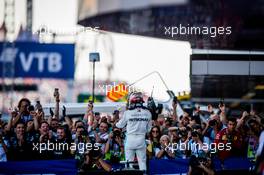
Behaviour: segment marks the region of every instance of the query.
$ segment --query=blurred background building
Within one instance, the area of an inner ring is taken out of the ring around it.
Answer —
[[[195,56],[190,57],[193,49],[215,49],[257,51],[263,50],[264,24],[264,2],[260,0],[252,2],[245,0],[224,1],[220,0],[114,0],[67,0],[63,1],[57,0],[0,0],[0,12],[0,38],[4,43],[15,41],[26,41],[44,43],[75,43],[75,66],[74,79],[68,80],[25,78],[1,78],[1,97],[0,106],[6,106],[14,105],[17,99],[24,96],[34,99],[39,99],[44,102],[52,102],[52,94],[54,87],[59,87],[64,101],[73,102],[87,100],[91,92],[92,67],[88,59],[88,53],[94,51],[100,51],[102,61],[96,67],[97,91],[98,99],[102,100],[106,93],[99,90],[98,86],[119,82],[131,83],[146,74],[157,69],[163,76],[170,88],[176,93],[185,91],[190,92],[195,96],[194,101],[205,102],[201,97],[208,97],[206,92],[214,85],[218,86],[211,97],[215,100],[222,98],[233,98],[240,100],[249,93],[257,91],[254,96],[250,97],[248,102],[254,98],[263,103],[263,94],[264,74],[261,70],[258,75],[244,74],[238,75],[230,74],[222,76],[211,74],[193,75],[191,67],[193,59],[210,59],[219,60],[206,53],[199,58]],[[179,26],[211,27],[231,27],[231,35],[219,35],[215,37],[201,34],[175,35],[166,35],[165,28]],[[165,89],[161,82],[157,81],[157,77],[153,76],[148,79],[135,85],[150,94],[154,86],[154,94],[157,98],[166,99]],[[247,59],[230,57],[230,60],[250,61],[255,60],[263,65],[263,55],[256,57],[249,54]],[[244,88],[248,84],[244,91],[236,91],[237,86]],[[233,69],[243,69],[238,66]],[[224,94],[222,92],[233,92]],[[222,87],[223,82],[226,86]]]

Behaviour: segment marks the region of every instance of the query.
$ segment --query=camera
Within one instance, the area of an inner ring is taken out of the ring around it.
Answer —
[[[115,130],[114,132],[113,130],[113,138],[120,137],[121,137],[121,133],[122,134],[119,130]]]
[[[100,149],[96,150],[95,151],[94,146],[89,152],[88,154],[91,159],[95,160],[99,159],[102,155],[101,150]]]
[[[219,103],[220,108],[221,107],[224,106],[224,100],[222,98]]]
[[[173,102],[176,103],[177,103],[178,100],[176,96],[173,97]]]
[[[200,134],[196,131],[193,131],[191,134],[192,137],[198,137],[199,135]]]
[[[39,100],[37,101],[36,102],[35,108],[39,111],[42,112],[43,110],[42,109],[42,105],[41,105]]]
[[[150,112],[151,112],[152,116],[152,120],[156,120],[157,119],[159,114],[161,114],[163,107],[163,105],[162,104],[158,104],[158,106],[156,106],[156,105],[153,98],[151,97],[149,97],[147,101],[147,107]]]
[[[188,134],[187,130],[179,130],[177,131],[179,136],[180,137],[186,137]]]
[[[33,105],[29,105],[31,106],[27,106],[29,107],[27,108],[29,112],[34,111],[34,106]]]
[[[215,119],[209,121],[209,126],[213,127],[214,126],[218,123],[217,122]]]
[[[57,88],[54,89],[54,94],[53,94],[55,98],[58,94],[59,96],[59,89]]]
[[[202,157],[197,157],[193,155],[190,157],[189,164],[192,168],[197,168],[200,164],[201,162],[204,166],[205,165],[208,163],[206,158]]]

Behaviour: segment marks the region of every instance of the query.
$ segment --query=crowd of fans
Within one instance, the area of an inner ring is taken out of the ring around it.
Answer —
[[[41,104],[38,101],[33,107],[30,100],[26,98],[21,99],[18,103],[17,108],[10,112],[10,118],[8,122],[1,121],[0,126],[0,161],[36,160],[65,159],[69,159],[73,158],[77,159],[79,171],[82,172],[94,170],[112,171],[113,165],[125,160],[124,146],[126,129],[117,128],[116,124],[122,116],[121,112],[117,110],[113,111],[112,115],[103,115],[93,111],[93,104],[89,103],[87,109],[86,114],[78,120],[74,121],[67,115],[67,110],[64,106],[61,117],[59,113],[60,97],[58,91],[53,95],[56,102],[54,110],[50,109],[50,114],[48,118],[45,117]],[[260,145],[259,138],[263,129],[263,119],[254,111],[246,112],[245,110],[240,118],[235,118],[226,115],[226,107],[223,103],[218,106],[219,112],[215,113],[212,106],[208,104],[208,112],[210,115],[208,120],[203,119],[199,116],[201,112],[198,107],[192,115],[185,112],[181,117],[176,114],[177,103],[173,102],[170,116],[164,117],[161,113],[157,119],[152,121],[152,127],[146,137],[146,149],[148,159],[180,159],[190,158],[189,174],[194,174],[198,172],[203,172],[206,174],[214,174],[214,170],[212,162],[212,157],[218,157],[221,161],[233,156],[246,157],[255,160],[257,155],[261,155]],[[63,149],[56,149],[59,144],[70,146]]]

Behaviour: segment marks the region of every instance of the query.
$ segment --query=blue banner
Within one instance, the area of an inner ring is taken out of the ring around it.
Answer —
[[[176,159],[170,160],[162,159],[156,160],[158,159],[153,159],[149,161],[149,174],[151,175],[155,175],[160,174],[158,175],[167,174],[185,174],[188,172],[189,166],[189,159]],[[250,160],[246,158],[238,157],[234,158],[229,158],[222,162],[219,159],[215,158],[212,159],[213,164],[213,168],[215,172],[228,171],[226,170],[238,171],[240,170],[247,171],[253,168],[254,167],[254,163],[250,162]]]
[[[5,77],[20,77],[43,78],[49,78],[70,79],[74,79],[74,44],[44,44],[29,42],[18,42],[14,43],[0,43],[0,74],[2,77],[3,73]]]
[[[0,174],[34,174],[42,174],[47,173],[58,174],[62,174],[73,175],[77,174],[77,167],[76,160],[40,160],[36,161],[19,161],[1,162],[0,165]]]

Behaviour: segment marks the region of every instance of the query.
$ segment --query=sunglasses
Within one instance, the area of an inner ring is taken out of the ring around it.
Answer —
[[[158,131],[157,130],[153,130],[152,133],[158,133]]]

